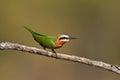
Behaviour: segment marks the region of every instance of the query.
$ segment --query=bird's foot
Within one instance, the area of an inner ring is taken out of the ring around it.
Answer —
[[[58,56],[54,49],[52,49],[52,52],[55,53],[55,58],[58,59]]]

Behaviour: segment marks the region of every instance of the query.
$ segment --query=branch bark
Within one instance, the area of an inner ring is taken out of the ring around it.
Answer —
[[[107,63],[100,61],[93,60],[83,57],[81,57],[70,55],[65,54],[57,53],[57,57],[55,54],[56,53],[49,52],[42,49],[34,48],[36,47],[31,47],[15,43],[7,42],[1,42],[0,45],[0,50],[16,50],[20,51],[27,52],[34,54],[42,55],[47,56],[52,58],[63,59],[64,60],[76,62],[86,64],[88,65],[97,67],[111,71],[115,73],[120,74],[120,66]]]

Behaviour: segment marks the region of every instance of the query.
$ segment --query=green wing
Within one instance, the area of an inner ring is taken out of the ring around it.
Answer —
[[[37,33],[38,32],[35,32],[26,26],[23,27],[27,30],[33,35],[34,39],[35,40],[42,46],[46,48],[51,48],[51,49],[56,47],[55,41],[56,37],[52,36],[49,36]]]
[[[42,46],[46,48],[51,48],[51,49],[56,47],[55,42],[55,37],[51,36],[41,35],[34,33],[33,36],[36,41]]]

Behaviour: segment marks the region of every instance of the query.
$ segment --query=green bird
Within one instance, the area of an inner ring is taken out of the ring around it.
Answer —
[[[52,36],[50,36],[42,34],[40,34],[36,32],[35,32],[26,26],[23,27],[28,30],[32,35],[35,41],[36,41],[42,46],[45,51],[47,47],[48,48],[51,49],[53,53],[56,53],[54,49],[60,48],[66,43],[73,39],[78,39],[76,38],[71,37],[67,35],[62,34],[64,35]]]

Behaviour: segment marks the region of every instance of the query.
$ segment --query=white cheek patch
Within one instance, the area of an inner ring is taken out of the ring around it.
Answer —
[[[62,35],[59,37],[70,37],[67,35]]]
[[[70,40],[68,39],[61,39],[60,41],[68,42]]]
[[[70,41],[70,39],[68,35],[60,35],[59,41],[60,40],[62,42],[66,42]]]

